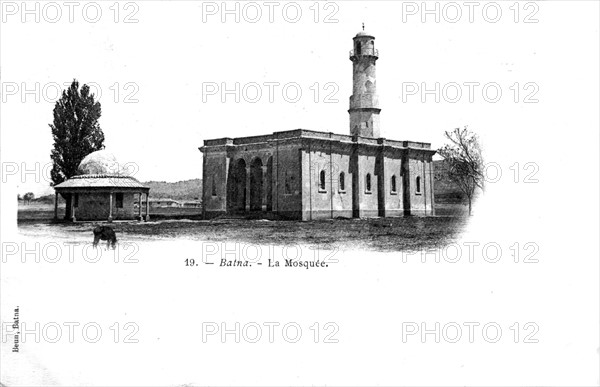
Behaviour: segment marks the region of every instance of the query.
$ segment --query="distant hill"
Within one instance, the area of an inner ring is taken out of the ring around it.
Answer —
[[[200,199],[202,194],[202,179],[192,179],[173,183],[161,181],[151,181],[143,183],[150,187],[150,198],[170,198],[176,200],[190,200]],[[55,194],[36,197],[32,201],[32,203],[54,204]],[[59,205],[65,202],[59,194]],[[21,199],[19,202],[25,204]]]
[[[161,181],[150,181],[143,183],[150,187],[150,198],[170,198],[176,200],[189,200],[200,199],[202,195],[202,179],[192,179],[173,183]]]
[[[170,198],[176,200],[191,200],[200,199],[202,194],[202,179],[192,179],[173,183],[161,181],[151,181],[143,183],[150,187],[150,198]],[[462,203],[466,202],[464,195],[456,185],[448,179],[447,172],[447,163],[443,160],[434,160],[434,180],[435,178],[434,192],[437,203]],[[53,203],[54,199],[54,195],[46,195],[35,199],[34,198],[33,202]],[[59,194],[60,203],[64,202]]]

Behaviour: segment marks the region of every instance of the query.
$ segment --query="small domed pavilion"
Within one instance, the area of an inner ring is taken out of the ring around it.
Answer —
[[[70,203],[70,221],[85,220],[106,220],[110,222],[114,220],[149,220],[149,188],[130,175],[127,169],[117,161],[113,154],[105,150],[100,150],[90,154],[83,159],[78,168],[78,174],[55,186],[55,220],[58,216],[58,194],[71,198]],[[142,194],[146,195],[144,215],[142,211]],[[138,205],[137,214],[135,210],[136,196]]]

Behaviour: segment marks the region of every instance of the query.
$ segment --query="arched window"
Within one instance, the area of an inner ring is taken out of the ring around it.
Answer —
[[[416,178],[416,193],[421,193],[421,178],[422,177],[418,176]]]
[[[391,192],[395,193],[396,191],[397,193],[396,177],[394,174],[391,178]]]
[[[369,192],[371,191],[371,175],[369,172],[366,176],[366,191]]]
[[[212,193],[211,191],[212,196],[217,196],[216,187],[215,177],[213,174],[212,179]]]
[[[339,190],[341,191],[345,191],[345,173],[343,172],[341,172],[339,176]]]
[[[326,182],[325,178],[326,174],[325,175],[325,170],[323,170],[320,172],[319,181],[319,189],[324,191],[326,188]]]

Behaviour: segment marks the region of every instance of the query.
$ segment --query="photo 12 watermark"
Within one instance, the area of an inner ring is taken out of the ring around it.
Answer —
[[[478,342],[494,344],[501,341],[514,343],[535,344],[539,343],[539,339],[536,336],[540,329],[537,323],[533,322],[527,322],[523,323],[515,322],[509,325],[491,321],[485,322],[478,322],[470,321],[468,322],[403,322],[401,331],[402,339],[402,343],[416,342],[424,344],[433,343],[448,343],[452,344],[461,343],[465,343],[472,344]]]
[[[94,344],[101,342],[108,342],[126,344],[136,344],[140,342],[136,336],[141,328],[134,322],[115,322],[107,324],[90,321],[83,322],[73,321],[58,322],[54,321],[46,322],[27,322],[21,321],[19,305],[14,310],[14,322],[2,322],[1,331],[2,343],[12,343],[11,352],[18,353],[28,344],[51,343],[49,344],[66,343],[70,344],[80,342]]]
[[[202,343],[217,342],[224,343],[268,343],[270,344],[278,342],[293,344],[300,342],[305,342],[329,344],[336,344],[340,342],[337,336],[340,330],[339,324],[332,322],[327,322],[323,323],[315,322],[309,325],[296,322],[255,322],[202,322]]]
[[[402,1],[402,13],[401,17],[402,23],[471,23],[469,24],[478,23],[495,24],[502,21],[506,21],[514,23],[534,24],[539,23],[540,2],[530,1],[489,1],[485,2],[473,1],[464,1],[460,2],[450,1],[446,2],[432,1]]]
[[[0,6],[2,24],[13,23],[47,23],[51,24],[62,23],[86,23],[95,24],[104,21],[119,23],[134,24],[139,22],[140,3],[133,1],[57,1],[1,1]]]
[[[139,256],[140,247],[139,243],[126,241],[115,243],[111,248],[100,245],[96,242],[46,242],[46,243],[30,241],[17,242],[3,241],[1,247],[2,253],[1,264],[10,264],[19,263],[23,264],[42,263],[52,264],[63,263],[67,263],[71,264],[84,262],[94,264],[102,262],[124,263],[128,264],[135,263],[139,263]],[[89,237],[92,238],[92,232]]]
[[[340,248],[333,246],[326,249],[317,245],[303,246],[294,242],[284,246],[259,244],[239,242],[202,242],[200,259],[193,257],[184,259],[185,267],[198,267],[201,263],[207,265],[214,265],[218,267],[254,267],[277,268],[294,268],[307,270],[313,268],[326,268],[339,262],[336,257]]]
[[[2,103],[20,102],[21,103],[54,103],[58,102],[71,85],[71,82],[65,82],[61,83],[57,82],[25,82],[3,81],[0,88],[0,94]],[[97,82],[89,82],[85,84],[89,87],[89,92],[94,95],[96,101],[101,101],[104,95],[105,102],[124,103],[131,104],[140,102],[138,96],[140,88],[138,82],[128,81],[116,81],[108,84],[101,84]]]
[[[29,162],[3,161],[0,167],[2,184],[11,183],[23,184],[28,183],[44,183],[53,184],[52,174],[52,170],[54,166],[53,162],[48,162],[44,163],[38,162]],[[104,166],[104,171],[109,179],[112,178],[116,179],[123,176],[133,177],[139,172],[139,165],[134,162],[129,162],[121,163],[114,161],[108,161]],[[86,177],[81,177],[82,182],[86,181]]]
[[[464,241],[462,242],[451,242],[440,248],[429,248],[418,251],[401,251],[401,259],[402,263],[444,263],[455,264],[460,262],[472,264],[475,263],[486,263],[493,264],[505,261],[517,264],[521,263],[525,264],[540,263],[538,255],[540,248],[538,243],[529,241],[499,244],[501,243],[491,241],[487,242],[477,241]]]
[[[340,87],[334,82],[316,82],[309,84],[302,84],[292,81],[284,82],[272,81],[270,82],[203,82],[201,86],[202,88],[202,103],[214,102],[229,103],[248,103],[253,104],[262,102],[272,103],[295,103],[307,101],[311,101],[314,103],[336,103],[340,102],[337,97]]]
[[[488,82],[472,81],[465,81],[461,82],[403,82],[401,87],[402,91],[401,96],[402,103],[412,103],[417,102],[424,103],[448,103],[452,104],[462,102],[475,103],[479,103],[483,102],[493,104],[506,101],[516,103],[535,104],[540,102],[537,96],[540,90],[539,85],[535,82],[516,82],[509,84],[500,83],[492,81]]]
[[[218,22],[221,23],[289,23],[294,24],[303,21],[311,21],[314,23],[340,23],[337,17],[340,10],[339,3],[330,1],[302,1],[298,2],[290,1],[285,2],[273,1],[265,1],[261,2],[249,1],[245,2],[233,1],[222,1],[218,2],[206,1],[201,2],[202,16],[202,23]]]

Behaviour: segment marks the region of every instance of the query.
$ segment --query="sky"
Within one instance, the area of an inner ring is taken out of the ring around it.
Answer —
[[[202,156],[198,149],[206,139],[255,135],[300,128],[349,134],[348,101],[352,86],[352,64],[348,57],[353,37],[365,23],[365,30],[375,36],[379,57],[377,64],[377,86],[381,109],[381,136],[390,139],[430,142],[435,149],[444,144],[444,131],[466,125],[480,136],[486,159],[506,166],[551,156],[547,153],[533,157],[531,150],[535,144],[564,145],[563,136],[575,136],[579,130],[598,130],[598,117],[588,114],[598,108],[598,92],[589,86],[598,84],[598,2],[540,2],[534,3],[482,2],[472,9],[461,3],[430,2],[425,6],[420,2],[368,1],[304,2],[250,2],[140,1],[80,3],[72,10],[62,3],[30,3],[28,14],[20,2],[3,2],[0,36],[0,60],[2,84],[1,137],[3,181],[19,192],[51,193],[44,172],[49,170],[52,112],[58,90],[75,79],[94,86],[102,106],[101,127],[104,132],[106,149],[114,153],[122,164],[135,164],[137,179],[175,181],[202,177]],[[18,173],[38,169],[41,178]]]

